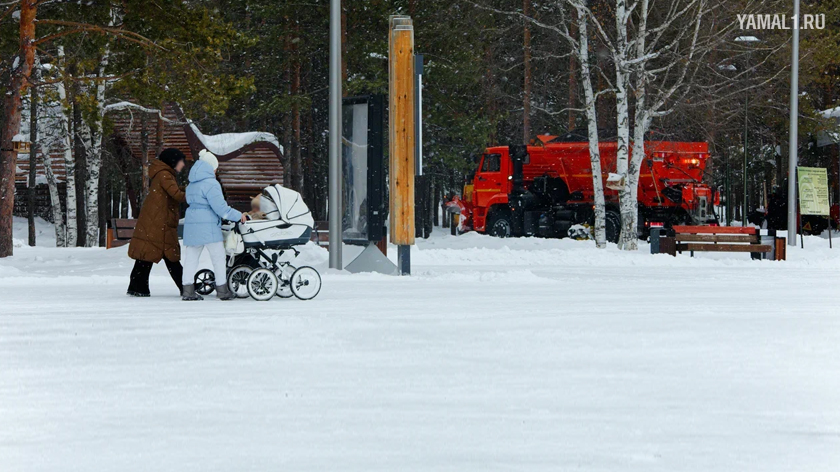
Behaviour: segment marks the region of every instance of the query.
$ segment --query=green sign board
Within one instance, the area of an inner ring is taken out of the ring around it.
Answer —
[[[829,216],[829,197],[827,177],[827,169],[823,168],[802,167],[798,167],[798,183],[800,214],[805,215],[814,215]]]

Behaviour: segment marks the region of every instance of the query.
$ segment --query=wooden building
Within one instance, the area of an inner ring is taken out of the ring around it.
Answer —
[[[142,167],[163,149],[173,147],[186,154],[189,166],[203,148],[217,155],[220,163],[219,178],[225,190],[229,204],[239,209],[249,209],[249,200],[269,184],[284,183],[284,171],[282,163],[282,149],[273,134],[260,132],[232,133],[216,135],[204,135],[195,124],[190,122],[176,104],[166,104],[160,119],[158,113],[148,113],[133,107],[115,104],[107,114],[106,129],[109,133],[103,141],[103,152],[109,152],[114,157],[103,159],[103,190],[111,202],[108,211],[113,217],[114,208],[129,206],[136,217],[143,188]],[[19,154],[16,172],[16,214],[26,214],[26,192],[29,168],[29,154]],[[49,219],[49,198],[43,165],[40,161],[37,165],[37,191],[36,214]],[[50,149],[50,159],[64,201],[65,165],[63,148]],[[118,188],[121,194],[114,194],[112,188]],[[115,179],[122,179],[122,182],[108,182]]]

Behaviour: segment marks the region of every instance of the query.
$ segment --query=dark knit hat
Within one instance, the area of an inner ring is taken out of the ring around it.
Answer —
[[[174,169],[179,161],[182,161],[186,159],[186,156],[179,150],[175,148],[168,148],[163,150],[157,158]]]

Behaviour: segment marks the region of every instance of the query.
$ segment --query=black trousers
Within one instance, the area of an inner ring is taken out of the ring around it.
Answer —
[[[142,294],[150,294],[149,283],[149,278],[152,267],[154,263],[140,260],[136,260],[130,276],[130,282],[128,290]],[[182,281],[183,267],[179,261],[170,261],[164,257],[163,260],[171,277],[177,286],[180,294],[182,292]]]

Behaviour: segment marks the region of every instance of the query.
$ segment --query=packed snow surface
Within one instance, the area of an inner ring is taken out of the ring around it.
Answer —
[[[300,258],[322,270],[324,286],[316,300],[181,302],[162,264],[152,270],[152,298],[134,299],[124,296],[131,265],[124,249],[55,249],[52,228],[41,221],[38,248],[27,247],[24,220],[17,220],[15,257],[0,260],[0,469],[4,471],[301,471],[489,470],[680,471],[837,471],[840,465],[840,247],[829,251],[827,239],[806,237],[804,250],[790,247],[787,262],[751,261],[746,254],[651,256],[645,244],[635,253],[595,249],[591,241],[520,239],[501,240],[474,234],[452,237],[438,232],[412,249],[413,276],[354,275],[325,269],[327,252],[311,245]]]

